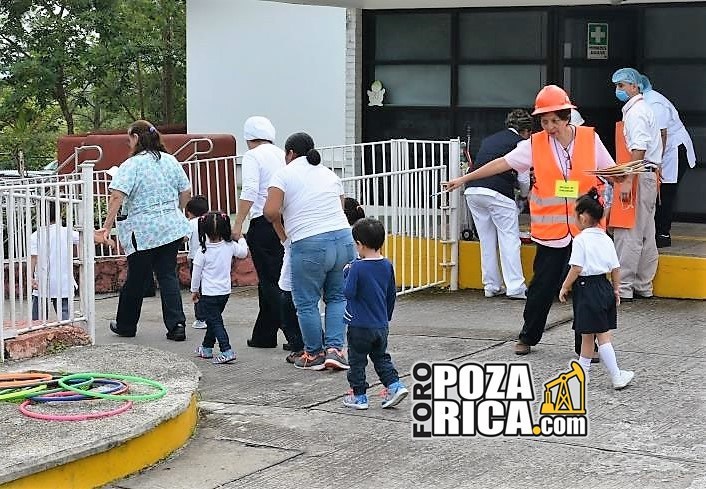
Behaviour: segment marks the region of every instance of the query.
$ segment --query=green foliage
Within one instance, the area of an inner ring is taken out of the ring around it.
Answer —
[[[63,133],[70,134],[105,129],[122,129],[136,118],[145,118],[157,123],[185,123],[185,0],[47,0],[39,2],[28,0],[1,0],[0,5],[0,154],[15,155],[20,148],[27,156],[53,157],[55,141]]]

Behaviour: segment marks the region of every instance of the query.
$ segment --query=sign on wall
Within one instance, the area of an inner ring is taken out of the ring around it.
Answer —
[[[587,40],[587,59],[608,59],[608,23],[588,23]]]

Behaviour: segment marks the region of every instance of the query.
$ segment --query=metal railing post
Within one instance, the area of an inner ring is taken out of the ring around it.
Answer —
[[[91,338],[92,344],[95,344],[95,248],[93,232],[94,228],[94,196],[93,171],[94,165],[90,163],[84,163],[80,165],[82,186],[81,199],[81,218],[80,222],[83,229],[80,235],[81,261],[80,270],[82,305],[86,319],[86,328]]]
[[[451,265],[449,285],[450,290],[454,291],[458,290],[459,274],[459,251],[460,219],[459,204],[461,191],[452,191],[449,196],[449,234],[448,238],[451,243]],[[460,139],[450,140],[449,163],[449,179],[453,179],[460,176]]]

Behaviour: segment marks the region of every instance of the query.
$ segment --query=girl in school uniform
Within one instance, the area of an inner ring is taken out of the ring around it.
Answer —
[[[568,294],[573,289],[574,330],[582,335],[582,346],[579,362],[588,377],[594,350],[594,337],[598,342],[598,353],[611,378],[614,389],[619,390],[627,386],[634,376],[634,372],[619,369],[615,353],[611,341],[611,331],[617,327],[617,306],[620,302],[619,293],[620,278],[618,257],[613,243],[599,224],[604,212],[596,188],[591,188],[588,193],[578,198],[575,207],[575,217],[577,226],[581,231],[574,239],[569,263],[571,268],[561,288],[559,296],[561,302],[565,302]],[[611,282],[605,275],[610,272]]]

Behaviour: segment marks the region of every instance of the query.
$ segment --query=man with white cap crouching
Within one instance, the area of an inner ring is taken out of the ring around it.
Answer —
[[[266,117],[254,116],[247,119],[244,125],[244,135],[248,148],[242,160],[242,187],[239,199],[239,206],[232,230],[234,238],[242,234],[242,226],[246,216],[250,214],[250,223],[246,238],[258,277],[259,313],[253,329],[251,339],[247,340],[248,346],[259,348],[273,348],[277,346],[277,334],[280,327],[281,292],[278,286],[282,264],[284,249],[272,225],[263,215],[263,209],[272,175],[285,166],[285,158],[284,151],[273,144],[276,133],[272,124]]]

